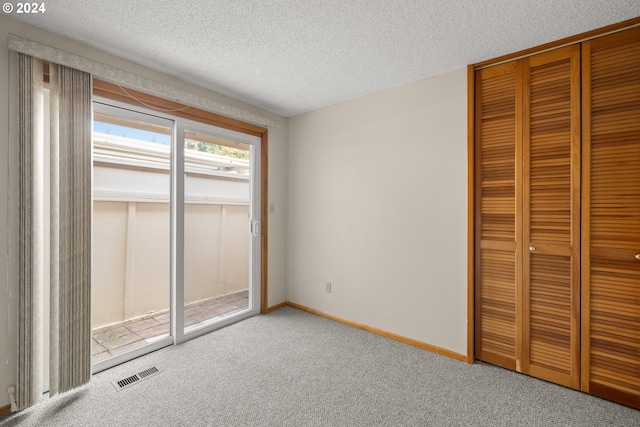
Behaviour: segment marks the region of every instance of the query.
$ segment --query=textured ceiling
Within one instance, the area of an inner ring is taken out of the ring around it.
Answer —
[[[84,43],[284,116],[290,116],[453,70],[463,66],[635,17],[640,16],[640,0],[182,0],[47,0],[45,14],[19,15],[13,13],[11,17]]]

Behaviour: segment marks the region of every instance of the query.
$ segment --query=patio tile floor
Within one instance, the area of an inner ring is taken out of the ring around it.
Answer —
[[[92,359],[93,363],[144,345],[169,334],[169,313],[164,313],[151,317],[127,322],[105,329],[100,328],[99,333],[93,334],[92,347]],[[207,322],[216,317],[227,315],[240,311],[248,307],[248,290],[200,302],[185,309],[185,326],[192,327],[200,323]]]

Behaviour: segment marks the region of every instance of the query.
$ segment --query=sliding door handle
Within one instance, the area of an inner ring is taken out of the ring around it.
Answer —
[[[250,221],[250,230],[252,235],[257,237],[260,236],[261,230],[261,222],[259,221]]]

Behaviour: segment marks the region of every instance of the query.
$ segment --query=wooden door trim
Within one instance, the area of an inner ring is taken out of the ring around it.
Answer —
[[[468,103],[467,109],[468,143],[468,156],[467,160],[468,164],[468,213],[467,217],[468,225],[468,247],[467,278],[468,282],[467,293],[467,363],[473,363],[475,359],[474,337],[475,335],[475,323],[474,319],[475,313],[475,286],[473,286],[474,281],[475,247],[475,217],[476,213],[475,194],[475,146],[474,142],[475,122],[475,69],[472,64],[467,67]]]
[[[265,130],[261,135],[261,157],[260,161],[261,167],[261,204],[260,208],[261,216],[260,239],[261,251],[261,260],[260,307],[260,311],[263,315],[269,311],[268,298],[268,214],[268,147],[268,130]]]

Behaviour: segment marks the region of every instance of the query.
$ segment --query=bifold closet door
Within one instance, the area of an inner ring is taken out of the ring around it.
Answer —
[[[582,323],[582,390],[640,408],[640,29],[636,28],[583,43],[583,216],[582,282],[583,288]]]
[[[520,370],[521,341],[519,334],[521,319],[521,292],[522,260],[517,246],[522,238],[521,168],[522,158],[522,75],[521,62],[513,62],[481,70],[476,73],[475,155],[476,185],[475,193],[476,201],[475,319],[475,339],[476,357],[481,360],[514,370]]]
[[[522,330],[523,352],[522,372],[563,385],[575,388],[580,388],[580,125],[580,47],[575,45],[528,57],[523,60],[524,95],[523,129],[524,191],[523,228],[523,326]]]

